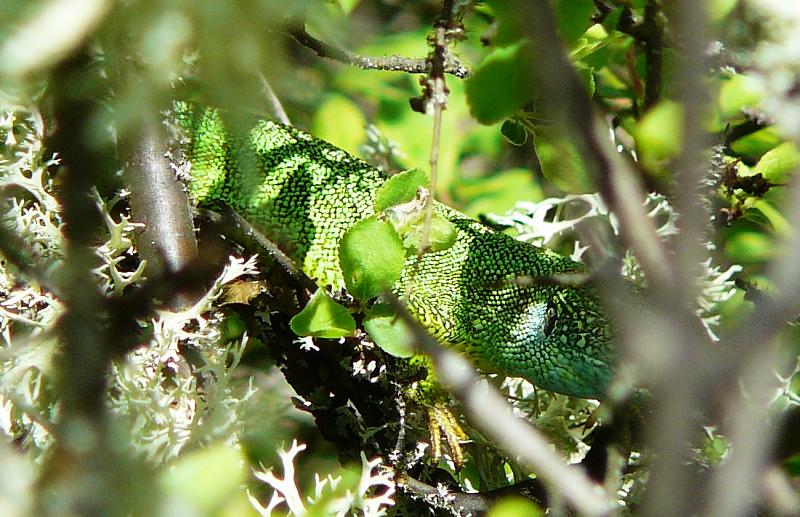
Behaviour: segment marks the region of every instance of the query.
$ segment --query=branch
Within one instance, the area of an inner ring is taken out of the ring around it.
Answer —
[[[300,23],[289,29],[289,34],[302,45],[314,51],[318,56],[361,68],[371,70],[399,71],[414,74],[423,74],[429,72],[429,64],[427,59],[418,59],[395,55],[380,57],[363,56],[327,44],[309,34],[306,30],[304,24]],[[462,79],[468,78],[472,71],[455,58],[450,57],[445,65],[444,72]]]
[[[430,166],[430,189],[431,195],[426,199],[425,212],[425,223],[423,229],[420,250],[420,255],[425,252],[428,248],[433,211],[434,197],[437,189],[438,163],[441,131],[442,113],[447,108],[447,98],[449,91],[446,84],[445,73],[447,60],[450,55],[449,50],[449,43],[454,39],[462,37],[464,29],[460,22],[461,13],[456,3],[451,0],[444,0],[442,12],[434,24],[434,34],[428,39],[432,45],[432,49],[428,58],[430,65],[428,78],[422,81],[423,87],[423,95],[419,98],[411,100],[412,109],[426,113],[433,111],[433,131],[429,162]],[[447,203],[449,199],[443,199]]]
[[[166,136],[152,111],[143,117],[140,127],[128,129],[134,135],[128,135],[127,143],[121,139],[121,147],[126,156],[125,179],[131,191],[131,209],[134,222],[144,223],[144,228],[139,235],[138,242],[142,258],[148,261],[148,276],[161,276],[183,270],[196,262],[198,253],[188,197],[184,188],[167,160]],[[184,291],[169,299],[169,308],[178,309],[190,306],[201,294],[199,290],[193,293]]]
[[[502,498],[515,496],[530,499],[543,508],[547,508],[549,504],[548,496],[543,483],[540,479],[529,479],[514,485],[493,490],[481,492],[448,491],[439,486],[435,487],[422,482],[406,474],[400,474],[397,478],[397,483],[415,496],[423,498],[433,508],[448,510],[452,515],[484,515],[492,505]]]
[[[112,336],[105,322],[113,317],[106,299],[100,293],[92,269],[97,266],[98,259],[91,246],[101,220],[96,203],[90,196],[91,189],[105,178],[107,173],[103,166],[113,152],[109,145],[88,138],[96,133],[97,101],[106,95],[94,77],[87,77],[90,60],[88,46],[84,47],[57,65],[50,79],[52,83],[72,86],[54,92],[53,109],[56,130],[51,139],[52,148],[63,158],[62,186],[59,190],[64,224],[65,253],[63,262],[54,278],[59,286],[64,310],[56,328],[59,344],[56,393],[60,401],[57,431],[58,440],[41,471],[38,488],[40,505],[56,506],[66,513],[75,513],[103,515],[117,512],[130,513],[131,496],[131,460],[121,448],[114,444],[105,406],[107,371],[114,352],[116,336]]]
[[[259,73],[259,77],[261,81],[264,92],[269,102],[275,117],[283,124],[288,126],[292,125],[290,120],[280,100],[267,79],[264,75]]]
[[[645,110],[657,103],[661,96],[663,43],[663,24],[660,4],[650,0],[645,6],[645,32],[649,37],[643,40],[645,48],[646,62],[645,93],[644,106]]]

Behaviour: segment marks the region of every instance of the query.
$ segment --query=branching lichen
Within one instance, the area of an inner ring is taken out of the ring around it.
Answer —
[[[379,457],[369,461],[361,452],[361,469],[358,477],[329,475],[324,478],[315,475],[314,495],[306,498],[308,505],[304,504],[303,499],[295,479],[294,458],[307,447],[294,440],[289,450],[280,450],[279,454],[282,464],[283,478],[278,478],[268,469],[255,470],[254,474],[257,479],[273,488],[274,492],[266,506],[251,494],[249,496],[252,506],[263,516],[271,516],[273,510],[283,503],[288,507],[289,515],[299,516],[310,515],[332,515],[343,517],[347,515],[360,515],[364,517],[378,517],[386,515],[386,510],[395,503],[392,498],[396,487],[390,472],[380,468],[382,461]]]
[[[160,464],[176,457],[187,443],[207,444],[216,440],[235,441],[238,413],[255,392],[250,380],[232,380],[247,342],[247,335],[225,346],[220,346],[219,314],[212,313],[209,320],[204,316],[221,293],[223,286],[241,276],[255,274],[255,256],[247,261],[233,258],[209,291],[193,306],[179,313],[162,312],[152,321],[153,337],[149,343],[131,352],[124,360],[113,365],[110,380],[111,395],[109,401],[112,412],[130,421],[130,440],[133,447],[142,452],[149,461]],[[192,349],[202,363],[199,367],[193,367],[179,350],[179,346]]]

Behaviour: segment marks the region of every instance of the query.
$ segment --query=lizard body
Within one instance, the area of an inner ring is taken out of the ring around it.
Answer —
[[[581,272],[581,263],[499,233],[438,202],[433,209],[451,221],[457,230],[456,244],[446,249],[408,258],[402,274],[394,289],[397,294],[410,293],[406,303],[411,313],[440,341],[462,350],[485,370],[525,378],[541,388],[583,398],[603,398],[611,378],[615,352],[608,321],[592,288],[545,283],[524,286],[513,280],[520,277],[540,278],[559,273]],[[345,288],[338,260],[339,241],[350,226],[374,213],[374,193],[386,181],[381,171],[335,147],[298,130],[271,121],[257,120],[248,132],[236,133],[226,130],[223,119],[215,109],[195,109],[179,102],[175,114],[184,134],[184,150],[192,171],[188,192],[201,207],[224,203],[273,241],[299,267],[321,287]]]

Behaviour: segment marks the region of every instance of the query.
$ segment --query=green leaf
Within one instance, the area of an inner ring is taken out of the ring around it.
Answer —
[[[764,178],[774,183],[784,183],[788,181],[791,173],[795,171],[800,165],[800,152],[794,144],[790,142],[784,142],[763,155],[753,169],[755,173],[761,173]]]
[[[763,199],[759,199],[754,201],[748,209],[747,213],[748,217],[752,211],[757,210],[760,214],[764,216],[775,235],[790,240],[793,234],[793,230],[791,225],[784,215],[769,202]]]
[[[796,454],[784,462],[784,465],[791,476],[795,478],[800,477],[800,454]]]
[[[603,18],[602,25],[608,33],[610,33],[615,30],[616,30],[620,19],[623,12],[624,8],[620,6],[613,9]]]
[[[718,104],[720,112],[720,116],[725,119],[733,119],[743,117],[742,109],[748,107],[754,107],[758,105],[765,96],[765,92],[761,82],[756,79],[743,74],[737,74],[722,83],[719,94]]]
[[[405,263],[405,252],[400,238],[393,226],[389,222],[380,221],[374,215],[357,223],[347,231],[340,242],[339,257],[341,267],[348,292],[357,299],[366,300],[371,299],[389,289],[399,278]]]
[[[541,167],[542,172],[546,179],[562,191],[575,194],[592,192],[596,190],[588,173],[584,163],[574,143],[555,128],[551,127],[540,126],[535,129],[534,147]]]
[[[518,496],[513,496],[502,499],[492,507],[488,513],[488,517],[540,517],[544,513],[531,501]]]
[[[675,156],[679,153],[682,147],[682,127],[683,113],[680,105],[672,101],[662,101],[646,113],[636,126],[634,133],[640,155],[646,163],[661,160]]]
[[[523,146],[527,141],[528,137],[528,133],[525,127],[521,124],[513,120],[507,120],[502,123],[501,131],[502,135],[512,144],[516,146]]]
[[[348,98],[339,94],[327,94],[324,98],[322,104],[316,112],[312,122],[312,133],[319,138],[331,143],[352,154],[357,154],[358,147],[366,141],[366,119],[358,106]]]
[[[774,126],[768,126],[736,140],[731,144],[731,148],[735,153],[745,156],[758,156],[762,155],[780,144],[782,140],[777,130]]]
[[[349,15],[357,6],[360,0],[336,0],[344,13]]]
[[[379,347],[386,352],[393,356],[407,358],[415,355],[415,342],[413,334],[406,324],[399,319],[396,312],[390,304],[376,304],[368,312],[364,320],[364,328]]]
[[[433,213],[431,218],[430,225],[428,232],[428,244],[427,251],[442,251],[449,248],[454,244],[457,237],[457,231],[454,224],[440,214]],[[425,227],[424,211],[414,222],[398,232],[403,238],[403,246],[413,253],[417,253],[421,250]]]
[[[725,244],[725,251],[727,256],[732,262],[745,264],[766,262],[775,256],[776,251],[775,244],[772,238],[759,231],[742,231],[732,235]]]
[[[593,24],[592,17],[595,13],[595,8],[593,0],[559,0],[556,12],[558,21],[558,29],[562,36],[570,46],[573,43]]]
[[[707,5],[708,12],[711,21],[716,23],[721,21],[738,5],[739,1],[737,0],[710,0]]]
[[[348,309],[340,305],[330,298],[324,289],[318,289],[303,310],[291,319],[290,326],[293,332],[298,335],[334,339],[352,335],[356,327],[355,322]]]
[[[490,124],[501,121],[534,99],[533,92],[528,81],[526,72],[528,65],[527,53],[531,51],[529,43],[519,42],[511,46],[497,49],[480,63],[466,83],[466,92],[471,114],[481,124]]]
[[[595,93],[596,89],[596,85],[592,68],[580,67],[575,71],[577,71],[579,78],[589,94],[589,97],[593,97]]]
[[[377,190],[375,198],[375,210],[378,214],[391,207],[409,202],[415,198],[420,187],[428,187],[430,182],[428,174],[420,169],[413,169],[402,172],[391,177]]]
[[[215,515],[221,508],[240,488],[247,478],[244,459],[239,451],[224,444],[218,444],[211,447],[194,451],[182,456],[160,475],[159,483],[164,491],[172,497],[179,498],[183,508],[190,514],[199,515]]]
[[[455,192],[458,198],[468,200],[462,211],[470,217],[476,218],[481,214],[491,213],[502,214],[513,208],[520,201],[538,201],[544,198],[542,190],[531,171],[522,167],[501,171],[493,175],[461,181]]]

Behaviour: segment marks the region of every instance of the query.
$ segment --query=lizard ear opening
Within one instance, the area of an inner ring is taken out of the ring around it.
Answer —
[[[548,338],[555,327],[557,320],[557,313],[555,308],[552,302],[548,301],[547,308],[545,314],[543,328],[542,327],[543,333]]]

